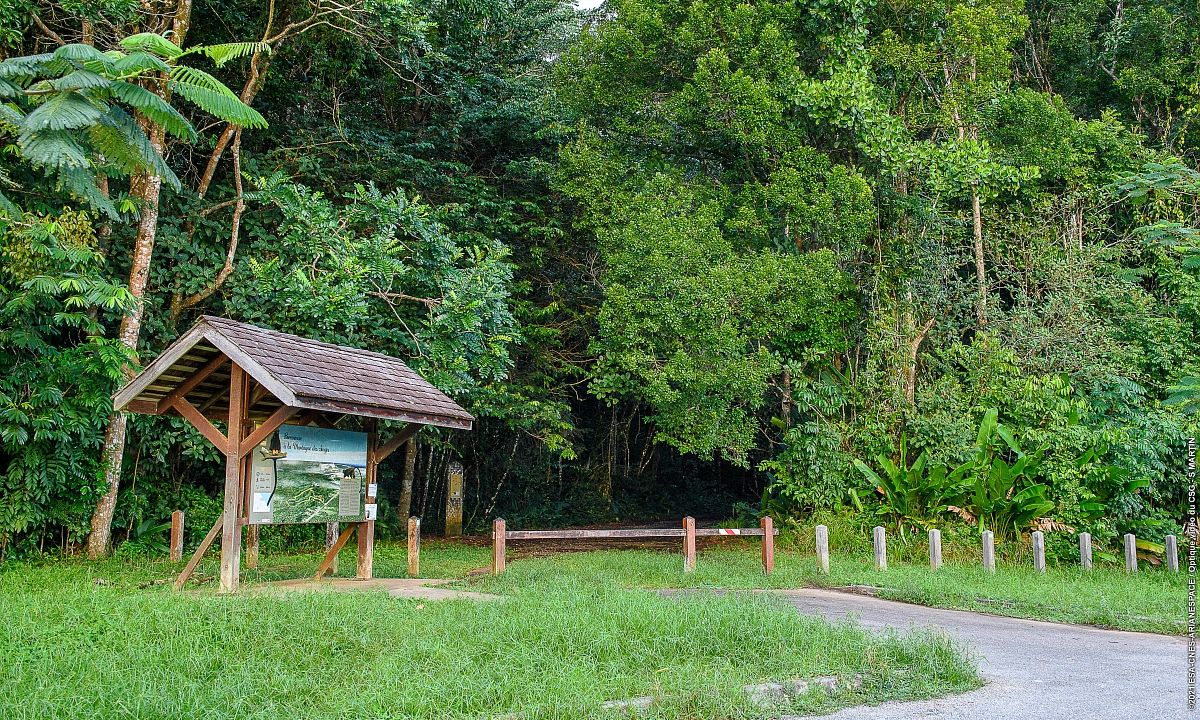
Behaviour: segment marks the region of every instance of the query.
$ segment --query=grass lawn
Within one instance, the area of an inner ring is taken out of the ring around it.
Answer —
[[[777,716],[780,711],[822,711],[857,703],[932,696],[972,689],[980,683],[972,661],[946,639],[920,634],[872,636],[850,623],[833,625],[801,616],[775,598],[743,594],[664,597],[633,585],[752,584],[751,551],[701,557],[702,574],[685,579],[676,556],[641,552],[570,555],[514,563],[505,578],[467,581],[508,597],[494,602],[400,600],[379,592],[215,595],[211,581],[195,592],[173,593],[165,583],[180,566],[165,562],[117,560],[94,564],[68,560],[45,565],[10,563],[0,569],[0,718],[488,718],[516,712],[523,718],[621,717],[621,711],[601,709],[603,701],[649,695],[660,698],[646,718],[745,718]],[[739,688],[747,683],[824,675],[862,681],[830,697],[816,693],[770,711],[751,705]],[[458,577],[487,563],[488,549],[427,542],[421,563],[427,576]],[[246,573],[246,580],[305,576],[315,569],[317,555],[265,555],[263,569]],[[404,576],[404,550],[400,545],[377,545],[376,568],[378,576]],[[353,572],[352,553],[346,553],[341,574]],[[719,562],[732,582],[717,583]],[[201,567],[210,577],[216,568],[211,560]]]
[[[1087,573],[1076,568],[1050,568],[1044,576],[1025,566],[1000,565],[994,576],[975,565],[948,564],[934,574],[926,565],[891,564],[887,571],[877,572],[868,556],[832,556],[830,575],[820,575],[811,554],[777,550],[775,573],[768,578],[762,575],[757,544],[731,541],[728,546],[700,553],[696,573],[681,574],[682,555],[631,550],[613,550],[510,562],[504,577],[471,580],[472,589],[496,591],[517,587],[548,574],[565,571],[596,583],[614,583],[622,587],[661,588],[768,588],[872,586],[879,597],[945,608],[972,610],[1017,617],[1097,625],[1112,628],[1179,635],[1185,632],[1186,578],[1184,573],[1168,573],[1162,569],[1145,570],[1134,576],[1117,569],[1099,568]]]

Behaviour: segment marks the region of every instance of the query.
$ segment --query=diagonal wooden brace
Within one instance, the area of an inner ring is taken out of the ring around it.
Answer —
[[[336,542],[329,548],[314,577],[319,580],[328,572],[337,556],[345,545],[351,534],[358,528],[359,523],[352,523],[346,527],[339,536]]]

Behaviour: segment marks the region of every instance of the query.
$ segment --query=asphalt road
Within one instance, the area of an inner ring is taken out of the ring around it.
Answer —
[[[1186,640],[1179,638],[1018,619],[930,608],[833,591],[807,589],[781,592],[801,612],[835,618],[855,615],[867,629],[920,627],[937,628],[964,642],[980,659],[980,670],[988,684],[974,692],[927,701],[887,703],[872,707],[862,706],[844,710],[826,717],[840,720],[1027,720],[1034,718],[1085,720],[1200,720],[1200,712],[1189,712],[1186,707]]]

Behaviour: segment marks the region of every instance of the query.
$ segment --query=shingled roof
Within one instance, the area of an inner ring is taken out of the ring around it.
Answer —
[[[191,330],[175,342],[114,396],[114,409],[156,414],[166,410],[161,401],[223,355],[239,365],[261,389],[251,395],[250,418],[265,417],[282,405],[309,410],[397,420],[464,429],[470,429],[474,417],[398,359],[378,353],[316,341],[218,317],[204,316]],[[228,407],[229,366],[227,362],[223,369],[209,373],[203,381],[186,390],[186,398],[205,414],[221,417]]]

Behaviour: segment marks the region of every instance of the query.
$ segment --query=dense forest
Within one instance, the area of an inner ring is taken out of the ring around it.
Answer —
[[[202,532],[218,513],[221,465],[215,450],[180,418],[113,415],[111,393],[205,313],[399,356],[478,417],[472,433],[426,431],[382,467],[381,533],[401,533],[409,511],[438,527],[449,462],[466,466],[468,528],[503,515],[513,527],[769,512],[783,523],[826,517],[911,531],[934,524],[968,536],[983,524],[1008,537],[1040,527],[1063,549],[1084,529],[1110,548],[1128,531],[1153,544],[1185,523],[1184,444],[1200,417],[1200,10],[1194,0],[614,0],[585,11],[569,0],[0,0],[0,223],[0,556],[147,548],[171,509],[184,508]],[[290,528],[263,543],[316,539],[314,528]]]

